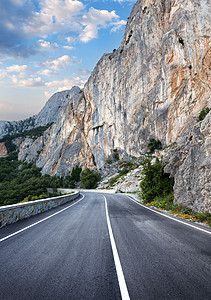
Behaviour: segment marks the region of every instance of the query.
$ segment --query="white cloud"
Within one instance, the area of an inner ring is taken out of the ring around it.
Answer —
[[[14,108],[10,105],[6,103],[0,103],[0,110],[1,114],[5,117],[5,115],[9,112],[15,111],[14,110]]]
[[[37,41],[38,48],[39,47],[42,49],[47,51],[54,50],[59,47],[57,43],[55,43],[51,44],[51,43],[42,39],[41,39]]]
[[[65,45],[67,46],[63,46],[63,49],[70,50],[74,49],[73,48],[72,46]]]
[[[69,44],[73,43],[75,41],[75,37],[73,37],[67,36],[69,37],[65,37],[66,42]]]
[[[27,69],[27,65],[13,65],[11,66],[6,68],[6,72],[8,73],[17,72],[17,73],[21,72],[25,72]]]
[[[114,27],[113,31],[117,30],[122,25],[123,25],[115,11],[102,10],[91,8],[87,11],[86,7],[81,1],[75,0],[42,0],[36,1],[28,0],[0,0],[0,29],[1,35],[0,52],[4,53],[4,57],[12,57],[17,56],[28,57],[36,54],[41,51],[47,51],[55,49],[58,45],[56,43],[52,44],[46,40],[49,36],[58,38],[58,33],[60,40],[65,39],[67,44],[71,45],[74,41],[79,40],[86,42],[98,37],[98,30],[110,26]],[[33,44],[28,43],[28,40],[31,40],[38,37],[38,41]],[[32,4],[37,1],[38,6]]]
[[[73,0],[75,1],[69,0],[43,0],[41,3],[41,12],[42,14],[46,14],[48,16],[54,16],[53,21],[56,23],[66,23],[72,17],[80,14],[83,9],[85,8],[82,2],[81,1]]]
[[[112,24],[113,25],[115,26],[113,28],[112,26],[111,32],[115,32],[121,28],[121,27],[126,25],[127,22],[123,20],[121,20]]]
[[[136,2],[138,0],[112,0],[115,2],[123,3],[124,2]]]
[[[47,76],[55,76],[57,73],[54,71],[48,69],[44,69],[44,70],[39,71],[36,73],[42,75]]]
[[[89,70],[85,69],[77,69],[79,75],[80,74],[79,76],[82,78],[87,80],[90,75],[91,72]]]
[[[116,14],[114,10],[110,12],[106,10],[100,10],[94,9],[92,6],[86,14],[84,14],[81,20],[81,22],[84,27],[83,31],[80,33],[79,37],[81,41],[86,42],[90,41],[91,39],[99,37],[98,36],[98,30],[101,28],[105,28],[107,27],[109,22],[111,22],[115,19],[116,19],[120,18]]]
[[[76,78],[71,78],[69,79],[67,78],[60,81],[53,81],[45,83],[46,87],[51,88],[53,88],[54,91],[60,91],[70,89],[74,86],[76,86],[83,87],[86,81],[86,80],[83,79],[79,77],[74,77]]]
[[[24,72],[20,72],[18,76],[20,78],[24,78],[26,75],[26,73]]]
[[[78,69],[78,71],[84,75],[86,75],[90,74],[90,71],[86,69]]]
[[[40,12],[33,12],[33,16],[30,21],[25,24],[24,31],[26,35],[41,36],[47,35],[51,33],[55,33],[57,31],[65,30],[69,27],[72,28],[76,25],[78,26],[80,24],[74,24],[73,17],[80,15],[84,8],[84,6],[82,2],[75,0],[76,1],[68,0],[44,0],[40,2]]]
[[[7,73],[4,69],[0,69],[0,77],[2,77],[2,78],[7,76]]]
[[[62,67],[62,68],[66,68],[65,67],[79,63],[78,59],[75,57],[70,57],[67,55],[63,55],[65,56],[60,57],[57,59],[50,61],[46,61],[48,62],[44,63],[44,66],[46,66],[51,69],[58,70]]]
[[[47,99],[49,99],[52,95],[54,93],[45,91],[44,94]]]
[[[12,1],[15,5],[20,6],[24,5],[26,1],[27,0],[11,0],[11,3]]]
[[[19,80],[17,76],[15,75],[13,75],[12,78],[12,80],[16,87],[26,87],[24,88],[31,87],[37,87],[44,86],[44,82],[43,82],[41,77],[31,78],[23,80]]]

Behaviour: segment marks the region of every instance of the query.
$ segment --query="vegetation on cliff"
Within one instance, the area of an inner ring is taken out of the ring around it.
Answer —
[[[174,204],[174,195],[173,188],[174,180],[173,178],[169,178],[169,174],[164,173],[165,164],[160,161],[156,158],[155,164],[152,164],[151,159],[145,159],[143,162],[143,168],[142,172],[143,178],[140,184],[142,190],[140,194],[142,201],[147,205],[153,206],[159,209],[165,210],[181,218],[190,220],[195,222],[203,222],[210,226],[211,226],[211,214],[207,212],[197,212],[189,207],[182,204]]]
[[[32,201],[37,199],[41,199],[57,195],[57,188],[74,188],[77,183],[81,182],[82,187],[87,189],[96,188],[97,184],[101,178],[99,173],[89,169],[88,168],[82,171],[81,167],[76,165],[72,170],[71,174],[65,177],[51,176],[46,174],[44,175],[41,174],[41,168],[36,167],[34,164],[25,162],[18,161],[18,157],[16,152],[12,152],[6,157],[0,159],[0,205],[7,205],[25,201]],[[49,193],[49,188],[51,188],[53,192]]]
[[[154,138],[150,138],[148,145],[149,150],[150,148],[150,153],[153,153],[155,150],[162,149],[162,144],[160,140],[155,140]]]
[[[45,126],[41,126],[28,130],[26,130],[22,132],[16,133],[12,135],[5,135],[1,140],[0,138],[0,142],[4,142],[7,149],[8,153],[10,153],[16,150],[16,146],[14,145],[13,140],[17,138],[24,138],[29,137],[35,139],[43,134],[46,129],[52,125],[50,124],[49,124]]]
[[[142,169],[143,178],[140,184],[141,190],[142,190],[142,194],[143,202],[145,203],[149,203],[153,201],[156,197],[162,197],[168,195],[173,192],[174,179],[173,178],[169,178],[169,174],[164,173],[164,170],[165,164],[163,163],[157,158],[154,164],[151,163],[151,159],[148,158],[143,161],[143,171]]]
[[[211,108],[205,107],[206,108],[202,109],[200,113],[198,118],[198,122],[202,121],[211,110]]]

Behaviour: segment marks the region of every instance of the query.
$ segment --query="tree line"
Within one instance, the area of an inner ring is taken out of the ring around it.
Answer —
[[[76,166],[73,168],[71,174],[67,176],[63,177],[55,176],[51,176],[47,174],[43,175],[41,173],[41,168],[35,167],[37,166],[32,163],[23,162],[18,160],[18,155],[16,152],[12,152],[5,157],[0,159],[0,205],[4,205],[13,204],[23,201],[25,198],[30,199],[39,199],[41,195],[43,198],[57,195],[57,188],[74,188],[79,181],[81,187],[86,188],[95,188],[100,178],[99,173],[89,169],[82,170],[80,167]],[[53,192],[51,193],[48,192],[49,188],[51,188]]]

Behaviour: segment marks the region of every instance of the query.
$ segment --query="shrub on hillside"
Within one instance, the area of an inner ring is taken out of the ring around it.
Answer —
[[[119,175],[122,176],[126,175],[130,170],[128,168],[124,167],[123,169],[119,171]]]
[[[91,169],[87,168],[85,170],[81,172],[81,179],[82,187],[86,189],[93,189],[97,187],[97,183],[98,183],[101,177],[99,173],[94,171],[95,170],[89,170]]]
[[[118,151],[117,149],[113,149],[113,157],[115,161],[118,161],[119,160],[119,156]]]
[[[112,159],[109,159],[107,160],[106,161],[107,164],[112,164]]]
[[[140,186],[142,190],[142,195],[143,201],[144,203],[148,203],[152,202],[156,197],[166,196],[173,191],[174,178],[169,178],[168,174],[164,173],[164,166],[166,165],[161,162],[160,162],[157,157],[155,164],[152,164],[150,159],[145,159],[143,163],[143,168],[142,172],[143,176],[143,180],[141,181]]]
[[[162,149],[162,144],[160,140],[155,140],[154,138],[150,138],[148,145],[148,149],[149,148],[151,153],[152,153],[157,149]]]
[[[117,176],[110,178],[108,182],[110,186],[114,186],[114,185],[118,180],[120,177],[118,174]]]
[[[75,188],[76,181],[71,179],[73,178],[69,175],[68,175],[64,178],[63,183],[63,187],[66,188],[71,188],[69,189],[74,188]]]
[[[198,118],[198,122],[202,121],[204,119],[211,109],[211,108],[205,107],[206,108],[202,109],[200,113]]]

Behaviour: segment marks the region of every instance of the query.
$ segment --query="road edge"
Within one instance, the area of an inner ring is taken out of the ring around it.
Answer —
[[[188,223],[188,221],[181,220],[179,219],[175,216],[174,217],[159,211],[157,211],[157,210],[144,205],[139,202],[130,195],[126,195],[129,199],[138,205],[140,205],[140,206],[153,212],[163,216],[165,217],[173,220],[186,225],[201,231],[207,233],[211,235],[211,231],[209,231],[209,228],[205,228],[205,229],[198,226],[196,225],[198,224],[192,224]]]
[[[34,227],[34,226],[39,224],[40,223],[44,222],[45,220],[49,219],[54,216],[64,211],[78,203],[82,200],[84,199],[84,195],[81,196],[83,197],[74,203],[68,206],[53,214],[49,216],[44,218],[44,219],[38,221],[26,227],[24,227],[24,228],[13,233],[0,239],[0,242],[2,242],[22,232],[29,229],[29,228]]]

